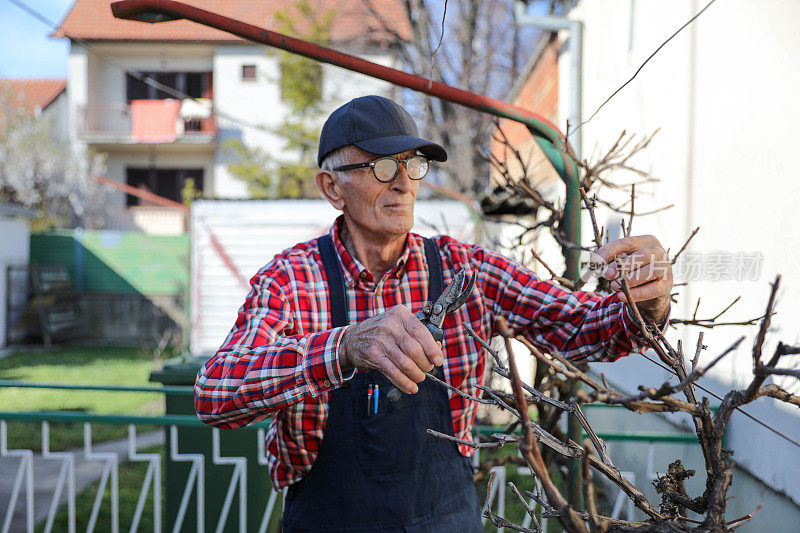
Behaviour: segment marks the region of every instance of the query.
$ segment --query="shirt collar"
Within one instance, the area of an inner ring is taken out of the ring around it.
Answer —
[[[367,270],[346,248],[340,237],[340,232],[345,224],[343,215],[340,215],[334,222],[331,228],[330,233],[335,248],[342,262],[345,281],[346,285],[354,285],[356,280],[360,279],[369,282],[375,282],[372,273]],[[397,262],[391,270],[387,273],[387,277],[395,277],[400,278],[405,271],[405,267],[412,253],[417,254],[422,250],[421,239],[413,233],[409,233],[408,239],[407,239],[402,252]]]

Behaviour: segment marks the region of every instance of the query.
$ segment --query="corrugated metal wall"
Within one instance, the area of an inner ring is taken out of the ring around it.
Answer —
[[[338,213],[325,200],[198,200],[192,204],[191,240],[192,256],[190,350],[197,354],[212,354],[218,349],[235,321],[236,313],[247,293],[247,288],[237,279],[230,264],[247,280],[272,259],[274,255],[297,243],[314,238],[327,232]],[[418,201],[415,208],[416,224],[413,231],[426,236],[445,232],[451,236],[469,241],[473,240],[473,226],[467,206],[458,202],[438,202]]]

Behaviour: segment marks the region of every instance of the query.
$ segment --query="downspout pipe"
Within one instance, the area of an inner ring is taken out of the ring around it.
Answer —
[[[569,119],[570,128],[575,128],[567,134],[577,160],[582,158],[582,143],[581,130],[576,128],[582,121],[582,41],[583,25],[582,21],[553,16],[533,16],[526,13],[525,4],[519,0],[515,6],[515,16],[518,24],[552,32],[568,31],[567,50],[570,56]],[[581,200],[579,190],[580,184],[578,172],[562,172],[557,166],[556,169],[566,185],[566,204],[565,231],[568,242],[580,243],[581,230],[580,207]],[[577,281],[580,277],[579,250],[564,250],[567,267],[566,277]]]
[[[582,121],[582,39],[583,25],[582,21],[553,16],[532,16],[527,14],[525,4],[519,0],[515,5],[515,16],[518,24],[553,32],[568,31],[567,50],[570,56],[569,109],[569,126],[575,129],[567,134],[576,157],[580,160],[582,156],[582,143],[581,132],[578,127]],[[581,244],[580,182],[578,173],[560,173],[566,187],[565,216],[565,233],[569,242]],[[576,459],[570,463],[567,496],[571,505],[576,508],[581,508],[581,496],[580,463]],[[566,265],[566,277],[575,281],[580,278],[579,249],[563,249]],[[581,442],[581,427],[575,416],[570,414],[568,418],[568,437],[575,442]],[[581,384],[575,383],[572,387],[572,396],[574,396]]]

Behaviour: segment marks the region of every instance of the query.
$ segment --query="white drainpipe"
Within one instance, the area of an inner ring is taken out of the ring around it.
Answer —
[[[578,20],[571,20],[564,17],[548,16],[531,16],[526,13],[526,4],[519,0],[515,6],[515,16],[518,24],[553,32],[568,30],[569,34],[567,50],[570,56],[570,111],[569,118],[570,128],[569,139],[578,159],[582,158],[581,130],[577,127],[582,121],[582,35],[583,23]]]

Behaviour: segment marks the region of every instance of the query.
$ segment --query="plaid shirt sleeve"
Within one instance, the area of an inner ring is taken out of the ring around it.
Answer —
[[[472,253],[475,266],[480,270],[479,279],[487,304],[495,316],[503,316],[511,328],[521,333],[533,343],[544,350],[557,352],[570,359],[578,361],[613,361],[632,352],[644,350],[644,340],[636,334],[638,328],[629,316],[625,304],[615,295],[603,296],[599,294],[581,291],[569,291],[553,282],[540,280],[534,272],[496,253],[474,245]]]
[[[287,297],[290,280],[283,258],[277,257],[251,279],[251,290],[239,311],[236,322],[224,343],[214,357],[207,361],[198,374],[194,390],[195,408],[200,419],[211,425],[228,429],[242,427],[262,420],[272,413],[309,397],[315,397],[342,384],[343,380],[337,356],[339,342],[346,327],[335,328],[315,333],[301,333],[296,323],[291,299]]]

